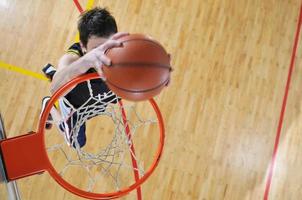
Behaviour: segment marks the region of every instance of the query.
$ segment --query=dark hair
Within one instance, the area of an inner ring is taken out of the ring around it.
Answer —
[[[85,12],[81,15],[78,23],[78,27],[80,38],[80,40],[86,48],[88,40],[92,35],[96,36],[101,37],[108,37],[112,34],[116,33],[117,31],[117,27],[116,22],[114,18],[110,13],[109,11],[104,8],[101,8],[97,7],[93,9]]]

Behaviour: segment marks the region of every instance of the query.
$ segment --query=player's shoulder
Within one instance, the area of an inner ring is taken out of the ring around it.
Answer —
[[[68,48],[67,53],[70,54],[75,54],[81,57],[82,55],[83,57],[83,53],[80,43],[75,43],[73,44]]]

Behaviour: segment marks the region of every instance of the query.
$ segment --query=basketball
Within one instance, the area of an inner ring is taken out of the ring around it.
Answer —
[[[169,83],[170,79],[171,66],[170,65],[170,57],[161,44],[150,37],[140,34],[131,34],[118,39],[123,43],[121,47],[112,48],[107,50],[106,54],[111,60],[111,66],[103,66],[103,71],[106,78],[106,82],[109,88],[121,98],[132,101],[140,101],[147,100],[159,94],[165,86]]]

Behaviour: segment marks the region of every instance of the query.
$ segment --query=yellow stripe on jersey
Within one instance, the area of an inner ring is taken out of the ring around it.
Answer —
[[[69,49],[68,48],[67,53],[77,54],[75,55],[81,56],[79,52],[77,50]]]

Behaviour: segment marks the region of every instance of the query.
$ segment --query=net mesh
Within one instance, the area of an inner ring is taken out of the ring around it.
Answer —
[[[58,128],[53,128],[46,133],[46,144],[49,157],[53,165],[62,177],[68,182],[86,191],[102,193],[107,192],[118,191],[135,183],[134,173],[139,179],[143,176],[150,165],[155,154],[159,138],[158,122],[155,114],[148,102],[140,103],[135,103],[127,102],[123,104],[117,96],[110,91],[106,93],[94,95],[89,80],[88,85],[90,96],[84,104],[76,109],[64,96],[60,100],[60,105],[64,104],[68,111],[64,113],[61,106],[62,115],[57,114],[58,109],[52,109],[51,115],[54,118],[47,123],[52,123]],[[58,132],[59,134],[50,132]]]

